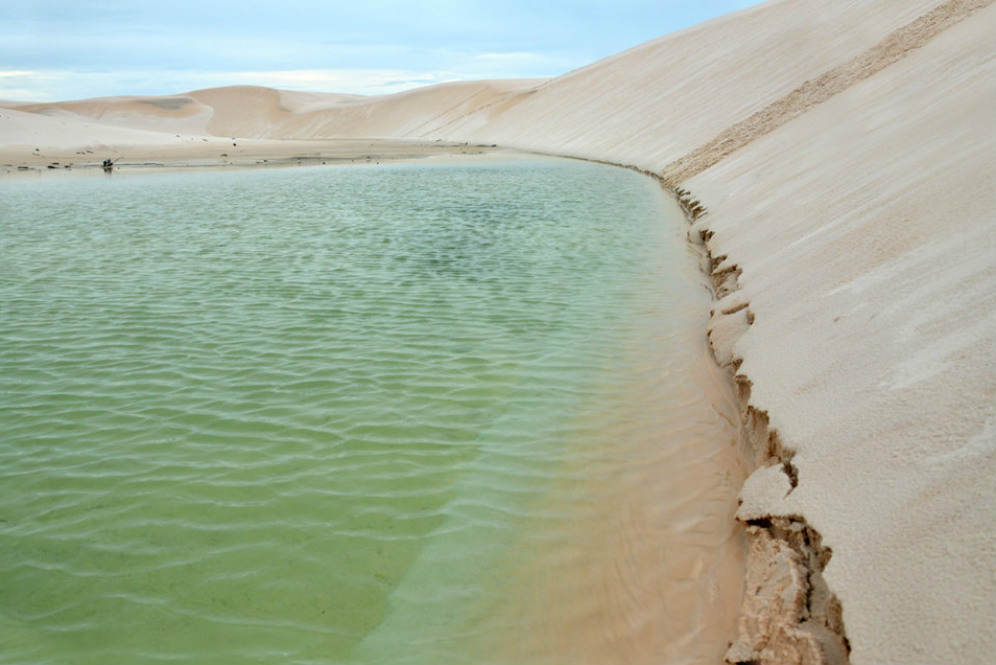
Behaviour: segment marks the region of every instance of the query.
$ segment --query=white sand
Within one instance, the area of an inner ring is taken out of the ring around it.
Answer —
[[[400,138],[489,144],[617,162],[658,173],[685,189],[709,211],[695,222],[693,237],[707,237],[721,289],[710,331],[718,360],[737,374],[743,411],[762,466],[745,484],[741,516],[750,526],[754,554],[747,597],[741,638],[730,656],[770,663],[819,661],[811,646],[832,662],[839,638],[808,614],[826,613],[829,627],[838,628],[837,605],[805,576],[807,557],[839,600],[853,663],[992,663],[996,648],[996,8],[989,1],[775,0],[669,36],[552,80],[453,84],[371,99],[240,88],[193,92],[159,105],[123,99],[0,110],[0,164],[44,164],[33,151],[135,149],[134,155],[175,155],[198,143],[205,160],[237,137],[264,139]],[[279,155],[280,142],[264,144]]]
[[[855,662],[991,662],[994,655],[996,516],[996,183],[996,7],[990,6],[871,78],[857,84],[731,156],[685,185],[713,208],[702,224],[714,230],[713,251],[742,266],[739,299],[749,302],[755,322],[736,343],[735,353],[744,360],[738,371],[752,381],[751,403],[767,412],[786,445],[794,450],[799,486],[785,497],[784,476],[759,476],[745,488],[745,514],[804,515],[835,552],[825,578],[841,600]]]

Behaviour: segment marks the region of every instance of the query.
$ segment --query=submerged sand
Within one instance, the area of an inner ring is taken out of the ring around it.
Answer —
[[[362,159],[388,153],[413,155],[508,148],[612,162],[648,171],[677,191],[693,223],[689,237],[707,249],[717,297],[708,333],[717,361],[732,375],[758,467],[744,485],[739,515],[752,544],[741,627],[728,659],[759,662],[986,663],[996,651],[996,341],[996,13],[991,0],[855,0],[844,3],[776,0],[667,36],[552,80],[453,83],[375,99],[237,87],[156,98],[127,97],[52,104],[0,104],[0,167],[44,169],[122,156],[121,163],[251,163],[300,157]]]

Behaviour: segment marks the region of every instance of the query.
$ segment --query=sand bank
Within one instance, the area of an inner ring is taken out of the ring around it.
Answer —
[[[508,151],[489,144],[413,139],[252,139],[206,135],[184,135],[108,125],[69,112],[47,115],[0,107],[0,174],[25,171],[99,168],[105,159],[113,160],[116,168],[171,166],[243,167],[333,163],[357,163],[504,153]]]
[[[996,326],[996,11],[990,0],[824,2],[777,0],[653,41],[550,81],[457,83],[379,98],[305,97],[261,89],[235,88],[168,98],[158,105],[129,100],[110,124],[100,105],[0,109],[0,164],[43,146],[148,145],[151,134],[181,155],[192,141],[178,129],[197,127],[216,151],[242,136],[263,140],[374,137],[500,146],[612,162],[651,172],[679,191],[694,222],[689,237],[707,247],[718,296],[709,332],[716,358],[733,375],[759,466],[744,487],[740,512],[754,549],[740,634],[728,658],[756,662],[986,663],[996,651]],[[60,121],[90,125],[34,146]],[[155,121],[134,119],[148,108],[154,109]],[[174,133],[147,131],[159,123]]]

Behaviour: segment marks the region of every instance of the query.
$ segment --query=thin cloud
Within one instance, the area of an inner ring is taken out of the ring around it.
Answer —
[[[227,0],[174,0],[147,4],[121,0],[94,0],[83,4],[69,0],[30,0],[26,2],[0,2],[0,24],[5,28],[0,53],[0,98],[42,100],[69,99],[126,94],[168,94],[199,88],[246,83],[301,90],[369,94],[382,94],[454,79],[509,78],[543,78],[562,74],[668,32],[750,4],[757,0],[710,0],[698,4],[670,0],[549,0],[469,0],[457,4],[449,0],[416,0],[404,4],[388,0],[311,2],[307,0],[283,0],[279,3]]]
[[[70,70],[47,71],[17,70],[0,70],[0,99],[11,101],[48,102],[107,96],[177,94],[199,89],[237,85],[253,85],[299,91],[373,95],[391,94],[424,86],[471,77],[451,72],[426,72],[398,69],[309,69],[303,70],[194,72],[182,71],[135,70],[124,72],[78,72]]]
[[[441,82],[438,74],[395,69],[332,69],[326,70],[310,69],[300,70],[238,72],[217,73],[210,78],[217,80],[227,80],[231,83],[257,85],[292,90],[372,95],[389,94]]]

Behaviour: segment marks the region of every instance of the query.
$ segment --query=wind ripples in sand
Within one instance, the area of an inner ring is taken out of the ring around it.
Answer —
[[[663,324],[682,303],[661,303],[660,257],[660,203],[652,184],[633,173],[585,164],[526,162],[502,164],[155,174],[25,182],[0,193],[0,630],[0,663],[210,662],[214,663],[463,662],[470,638],[502,627],[506,614],[484,610],[518,593],[488,574],[513,560],[524,539],[558,551],[579,534],[552,525],[581,518],[561,488],[580,489],[588,503],[605,499],[584,485],[634,452],[629,443],[670,417],[672,430],[715,428],[714,418],[690,424],[682,389],[670,414],[660,381],[680,381],[680,347],[701,318],[671,329]],[[404,652],[414,625],[425,646]],[[494,651],[472,662],[506,662]],[[649,425],[638,414],[659,413]]]

